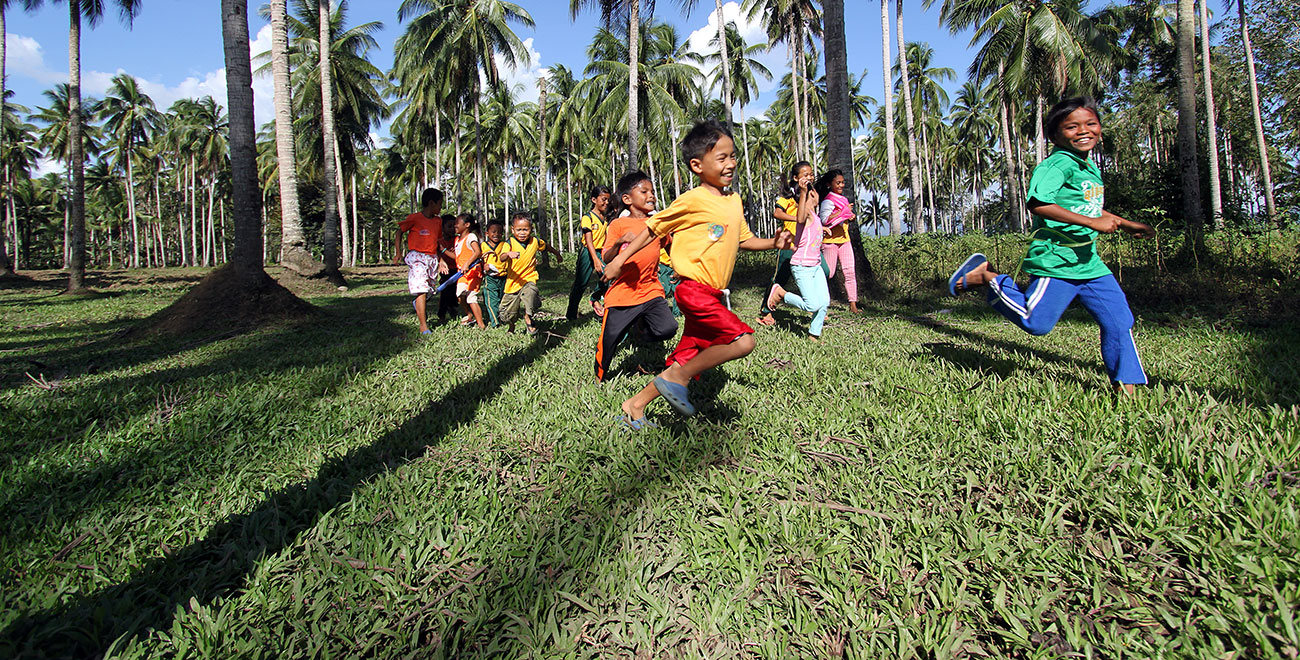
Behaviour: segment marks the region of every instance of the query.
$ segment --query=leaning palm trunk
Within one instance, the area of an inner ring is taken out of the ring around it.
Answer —
[[[801,45],[798,40],[791,40],[791,73],[792,95],[792,110],[794,117],[795,130],[792,148],[801,160],[806,160],[807,156],[803,149],[805,142],[803,137],[804,131],[802,121],[800,85],[798,73],[799,61],[798,53]]]
[[[637,170],[639,134],[639,95],[640,79],[639,62],[640,0],[631,0],[629,7],[628,117],[627,156],[626,170],[630,171]]]
[[[336,132],[334,143],[335,184],[336,206],[339,218],[341,245],[341,257],[343,266],[354,266],[351,249],[351,238],[346,211],[346,189],[339,145]]]
[[[326,276],[335,283],[342,285],[344,281],[339,269],[339,210],[337,196],[335,149],[336,142],[330,45],[332,41],[329,6],[329,0],[318,0],[318,17],[319,37],[318,46],[322,112],[322,120],[324,204],[324,223],[322,229],[324,265]]]
[[[1004,179],[1003,194],[1006,204],[1008,220],[1012,231],[1019,232],[1023,230],[1022,200],[1019,190],[1019,180],[1016,172],[1015,151],[1017,147],[1013,141],[1010,128],[1011,112],[1005,90],[1001,86],[1005,64],[999,61],[998,77],[999,83],[999,137],[1004,159]]]
[[[893,114],[892,84],[888,76],[882,76],[884,95],[885,137],[887,160],[887,191],[890,209],[890,235],[898,235],[902,233],[901,217],[899,208],[897,158],[895,140],[895,126]],[[890,45],[891,41],[889,23],[888,0],[881,0],[882,32],[882,45],[883,71],[891,71]]]
[[[1222,219],[1222,204],[1218,147],[1218,133],[1216,123],[1215,105],[1211,69],[1211,59],[1209,35],[1209,18],[1206,0],[1199,0],[1201,36],[1202,73],[1205,91],[1205,109],[1207,117],[1207,140],[1208,150],[1210,198],[1211,211],[1209,224],[1211,230],[1218,229]]]
[[[1203,221],[1200,190],[1197,135],[1195,61],[1195,29],[1193,0],[1178,0],[1177,11],[1178,28],[1177,43],[1178,65],[1178,133],[1179,159],[1182,186],[1184,219],[1192,238],[1187,244],[1199,252],[1203,238]]]
[[[82,117],[80,76],[80,44],[81,2],[68,2],[70,19],[69,40],[69,86],[67,135],[72,187],[69,204],[68,241],[68,262],[69,278],[67,292],[78,292],[85,289],[86,254],[84,202],[84,152],[82,140]]]
[[[545,78],[539,78],[538,83],[539,90],[538,119],[539,126],[538,135],[538,145],[539,155],[537,181],[537,205],[536,212],[539,217],[544,215],[546,186],[546,111],[547,91]],[[551,227],[552,233],[556,230],[555,223],[548,220],[547,224]]]
[[[920,166],[911,92],[903,26],[903,0],[896,0],[897,45],[900,58],[898,64],[901,76],[901,92],[904,104],[905,126],[908,144],[909,184],[909,220],[914,233],[924,233],[926,229],[925,220],[922,216],[923,196],[922,188],[923,180]]]
[[[138,227],[131,150],[132,140],[128,139],[127,143],[126,164],[126,172],[127,176],[126,187],[128,207],[128,214],[130,219],[132,242],[132,253],[130,265],[134,268],[140,268],[140,235]]]
[[[1262,186],[1265,198],[1266,215],[1270,221],[1277,220],[1280,227],[1285,227],[1287,221],[1277,217],[1274,199],[1270,163],[1262,122],[1261,108],[1253,50],[1251,43],[1245,5],[1247,0],[1238,0],[1239,19],[1243,46],[1245,52],[1252,104],[1252,109],[1257,147],[1260,157],[1260,168],[1262,179]]]
[[[287,26],[286,0],[271,0],[273,96],[281,221],[281,264],[289,270],[302,277],[316,277],[324,272],[323,264],[315,260],[308,248],[301,223],[293,123]]]

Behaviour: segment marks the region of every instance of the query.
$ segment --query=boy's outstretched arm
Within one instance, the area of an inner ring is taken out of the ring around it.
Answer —
[[[1047,204],[1031,198],[1028,205],[1030,212],[1041,217],[1063,223],[1081,226],[1093,229],[1101,233],[1114,233],[1120,226],[1119,217],[1105,212],[1100,217],[1094,218],[1075,213],[1055,204]]]
[[[563,259],[562,253],[548,243],[545,249],[556,257],[557,261],[562,263]]]
[[[625,261],[639,251],[654,242],[656,237],[654,233],[648,227],[643,230],[629,243],[628,248],[624,250],[611,261],[607,263],[601,279],[607,283],[617,278]]]
[[[782,229],[773,238],[767,239],[756,237],[752,237],[740,243],[739,248],[751,251],[761,251],[775,249],[790,249],[793,244],[793,238],[789,231]]]

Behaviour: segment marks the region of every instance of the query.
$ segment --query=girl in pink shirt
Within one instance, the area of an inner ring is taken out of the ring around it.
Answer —
[[[823,230],[817,211],[819,200],[816,192],[810,189],[813,183],[811,169],[804,169],[797,180],[799,205],[796,214],[795,250],[791,260],[791,271],[802,295],[787,292],[781,285],[774,283],[769,291],[767,303],[769,309],[775,309],[778,303],[783,302],[813,315],[809,328],[809,338],[816,341],[820,339],[830,299],[826,275],[821,265]]]

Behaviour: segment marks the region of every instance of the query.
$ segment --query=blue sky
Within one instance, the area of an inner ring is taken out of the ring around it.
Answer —
[[[225,88],[218,0],[147,0],[130,30],[112,12],[94,29],[83,26],[82,45],[83,94],[101,97],[113,75],[123,71],[137,77],[162,110],[179,98],[211,95],[225,105]],[[65,4],[48,4],[32,15],[13,7],[7,13],[7,79],[18,103],[33,109],[46,103],[41,92],[67,80],[67,12]],[[571,21],[567,0],[515,0],[532,14],[536,28],[515,30],[527,42],[535,60],[531,66],[506,74],[526,88],[525,95],[535,99],[537,75],[546,67],[560,62],[580,74],[586,63],[585,50],[600,18],[590,11]],[[850,70],[857,74],[867,70],[867,93],[881,97],[880,4],[861,0],[845,0]],[[957,71],[957,80],[947,86],[952,90],[959,86],[972,57],[968,35],[954,36],[938,25],[938,3],[924,11],[918,2],[910,2],[904,19],[907,41],[928,41],[935,50],[935,66],[947,66]],[[381,21],[385,27],[377,36],[381,48],[370,57],[382,70],[392,66],[392,44],[404,27],[397,19],[398,0],[353,0],[349,6],[349,26],[368,21]],[[684,36],[695,32],[694,42],[703,48],[709,34],[717,30],[712,1],[700,0],[692,13],[684,15],[673,0],[660,0],[654,16],[676,25]],[[269,29],[256,12],[257,0],[249,5],[254,52],[269,49]],[[259,123],[270,120],[270,78],[255,81]],[[777,79],[788,70],[783,45],[763,58]],[[764,39],[760,30],[740,17],[741,32],[752,42]],[[772,99],[770,91],[745,110],[747,116],[759,115]],[[730,21],[741,14],[737,1],[724,2],[724,13]],[[776,82],[763,85],[769,90]]]

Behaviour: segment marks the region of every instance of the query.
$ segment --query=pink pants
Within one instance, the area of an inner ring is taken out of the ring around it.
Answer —
[[[845,287],[849,301],[855,303],[858,299],[856,280],[855,262],[851,242],[837,243],[823,243],[822,253],[828,268],[828,281],[835,276],[837,260],[841,265],[844,275]]]

